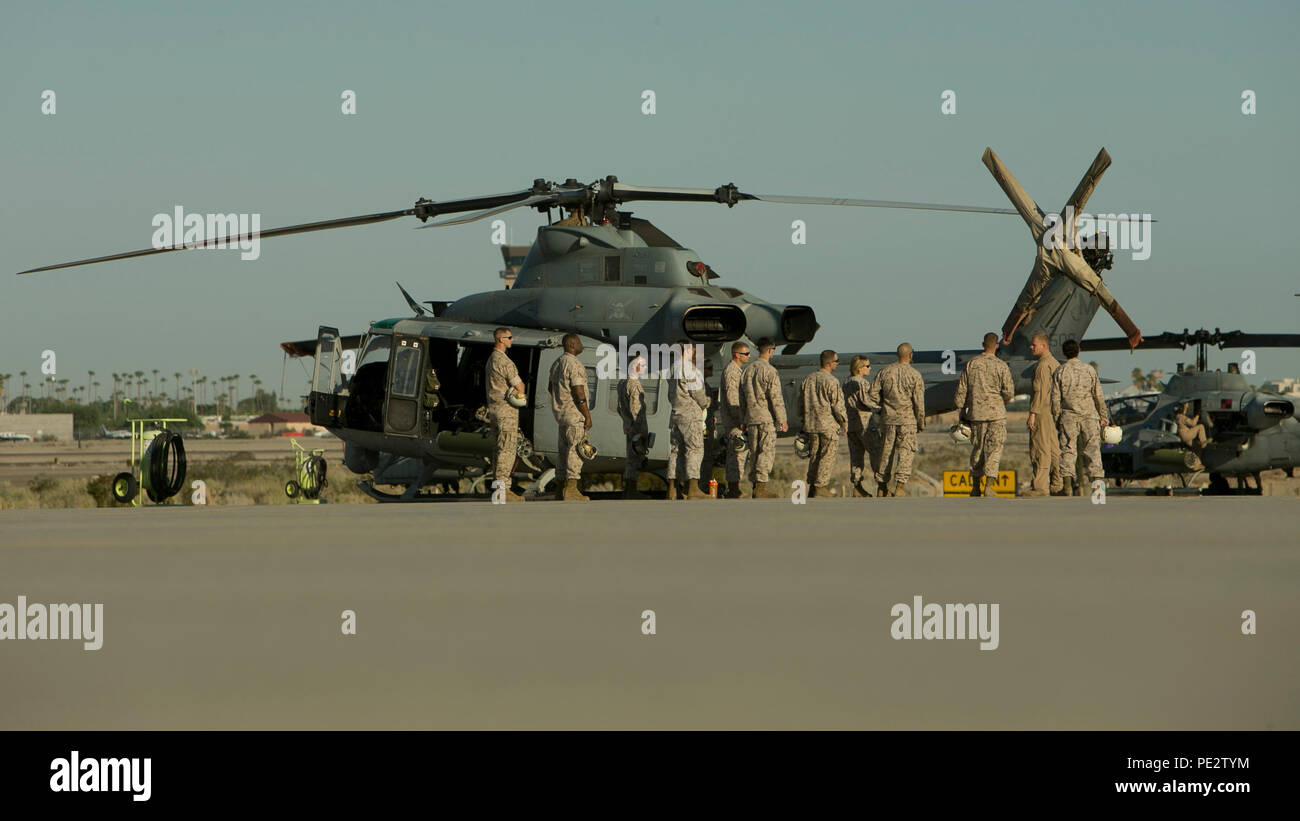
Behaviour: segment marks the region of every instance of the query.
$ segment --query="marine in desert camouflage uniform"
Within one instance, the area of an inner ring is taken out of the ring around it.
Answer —
[[[767,486],[774,460],[776,432],[789,430],[778,372],[770,362],[776,344],[768,338],[758,341],[758,357],[742,373],[742,398],[745,415],[745,425],[749,451],[751,480],[753,484],[751,498],[779,498],[780,494],[770,491]]]
[[[592,425],[588,404],[586,370],[577,357],[584,351],[579,335],[571,333],[563,337],[564,353],[551,367],[548,385],[553,414],[558,426],[558,443],[555,476],[558,487],[557,498],[561,500],[589,500],[578,488],[582,462],[576,449]]]
[[[847,431],[848,420],[842,388],[832,374],[839,363],[837,352],[825,349],[820,356],[820,368],[804,379],[800,386],[799,401],[803,432],[807,434],[810,454],[807,481],[809,498],[829,495],[828,490],[835,463],[839,436]]]
[[[732,437],[744,434],[744,411],[742,403],[741,377],[750,356],[749,345],[739,340],[731,348],[731,360],[724,369],[721,382],[718,421],[718,427],[722,435],[722,445],[725,449],[725,479],[727,486],[723,495],[727,498],[740,498],[739,484],[743,476],[748,459],[753,454],[747,449],[737,453],[732,446]]]
[[[1008,365],[997,357],[998,334],[988,332],[983,339],[983,352],[967,361],[959,380],[955,395],[955,406],[971,426],[971,442],[970,469],[972,484],[971,496],[979,496],[982,482],[984,496],[995,497],[998,469],[1006,435],[1006,404],[1014,396],[1014,386]]]
[[[1100,430],[1107,425],[1107,412],[1097,371],[1077,358],[1081,348],[1076,340],[1067,340],[1062,347],[1067,359],[1053,374],[1050,398],[1052,414],[1056,421],[1061,450],[1060,469],[1066,494],[1079,493],[1074,486],[1076,447],[1077,442],[1085,460],[1085,469],[1090,481],[1105,479],[1100,453]]]
[[[842,385],[848,419],[847,431],[850,463],[850,479],[854,495],[869,498],[871,494],[866,485],[868,475],[874,474],[878,462],[880,439],[872,421],[873,413],[878,408],[868,402],[871,362],[866,356],[855,355],[851,361],[851,377]]]
[[[517,456],[519,421],[518,409],[508,403],[506,399],[507,390],[524,395],[524,387],[515,364],[506,353],[512,345],[513,334],[509,328],[501,327],[494,330],[494,348],[486,364],[486,378],[489,420],[494,434],[494,447],[493,470],[494,480],[503,480],[506,502],[523,501],[523,497],[511,490],[513,469]]]
[[[918,448],[916,434],[924,428],[924,382],[920,373],[912,367],[913,349],[909,343],[901,343],[897,349],[898,361],[884,367],[878,374],[868,395],[869,402],[879,407],[878,415],[882,422],[883,434],[881,455],[876,468],[877,496],[901,496],[912,471],[913,458]],[[893,471],[894,484],[892,489],[887,486],[886,475],[895,458],[897,463]]]
[[[623,429],[626,439],[626,456],[623,477],[625,499],[647,498],[637,491],[637,481],[646,459],[644,451],[648,446],[648,422],[646,414],[645,393],[641,380],[648,370],[645,357],[637,356],[629,363],[628,376],[618,386],[618,410],[623,423]]]
[[[669,455],[667,470],[669,500],[677,497],[675,480],[680,476],[687,480],[687,499],[709,498],[698,486],[704,452],[705,412],[711,403],[705,387],[703,368],[696,362],[696,349],[694,345],[682,343],[681,372],[668,380],[668,399],[671,409]]]

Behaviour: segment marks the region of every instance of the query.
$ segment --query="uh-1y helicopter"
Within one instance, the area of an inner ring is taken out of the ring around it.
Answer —
[[[1297,404],[1287,397],[1251,388],[1237,363],[1230,363],[1225,371],[1208,371],[1207,348],[1248,349],[1271,347],[1300,347],[1300,334],[1255,334],[1222,330],[1169,332],[1145,339],[1145,348],[1196,348],[1195,368],[1180,368],[1161,391],[1113,398],[1107,401],[1111,422],[1123,429],[1120,441],[1101,446],[1106,475],[1119,483],[1176,474],[1185,488],[1200,471],[1209,472],[1208,494],[1230,493],[1227,477],[1236,477],[1238,492],[1260,493],[1260,472],[1283,468],[1289,477],[1300,462],[1300,421]],[[1205,440],[1186,442],[1179,434],[1177,417],[1181,411],[1190,421],[1201,425]],[[1088,351],[1115,350],[1126,344],[1123,338],[1085,340]],[[1246,477],[1253,477],[1255,488],[1247,488]]]
[[[484,368],[497,326],[510,327],[515,341],[509,352],[526,387],[527,402],[520,412],[519,453],[512,478],[544,490],[557,449],[557,432],[545,387],[551,365],[564,352],[560,342],[567,331],[582,336],[593,427],[588,435],[598,454],[584,466],[586,472],[620,472],[624,442],[614,383],[597,377],[601,346],[690,342],[701,345],[715,375],[707,380],[715,390],[728,341],[769,337],[784,348],[771,362],[780,370],[792,433],[798,429],[796,390],[801,379],[817,367],[817,357],[797,355],[819,328],[811,306],[773,304],[733,287],[716,285],[719,275],[696,254],[647,221],[618,208],[629,202],[712,202],[732,207],[746,201],[1020,214],[1038,240],[1043,213],[989,150],[984,157],[1016,209],[890,201],[748,194],[729,183],[712,190],[629,186],[610,176],[592,183],[535,181],[529,189],[437,202],[420,198],[411,208],[262,231],[260,238],[382,222],[412,215],[434,227],[464,224],[528,206],[547,215],[511,289],[475,294],[453,301],[418,301],[400,289],[413,315],[374,321],[365,334],[344,337],[333,327],[321,326],[316,340],[283,343],[285,353],[317,357],[306,408],[313,420],[346,441],[345,466],[364,477],[360,486],[379,500],[422,500],[424,487],[470,480],[472,493],[484,491],[491,446],[484,416]],[[1142,337],[1110,296],[1096,271],[1110,266],[1107,253],[1076,251],[1038,256],[1031,279],[1012,314],[1018,317],[999,355],[1008,360],[1020,390],[1028,387],[1034,362],[1027,349],[1033,333],[1048,332],[1057,351],[1065,338],[1080,338],[1099,306],[1105,303],[1135,345]],[[960,364],[979,350],[917,351],[913,364],[925,374],[929,413],[951,410]],[[666,466],[669,412],[663,375],[644,382],[651,441],[646,470],[658,473]],[[1110,159],[1103,150],[1067,205],[1080,208]],[[33,269],[27,273],[190,248],[179,244]],[[355,348],[353,372],[343,374],[344,352]],[[375,485],[406,486],[400,495],[380,491]]]

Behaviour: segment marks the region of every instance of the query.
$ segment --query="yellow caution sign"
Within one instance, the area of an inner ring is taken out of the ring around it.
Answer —
[[[948,497],[969,496],[973,487],[969,471],[957,471],[943,471],[942,478],[943,496]],[[1016,497],[1016,470],[1000,470],[995,488],[997,495],[1001,497]]]

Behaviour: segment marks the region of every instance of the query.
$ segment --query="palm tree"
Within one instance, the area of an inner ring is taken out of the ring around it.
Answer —
[[[22,384],[23,392],[23,397],[25,401],[27,397],[27,388],[29,387],[26,383],[26,378],[29,372],[25,371],[20,371],[20,382],[24,384]]]
[[[23,388],[24,408],[24,413],[30,412],[30,400],[29,393],[32,386],[28,383],[24,382]]]
[[[174,372],[174,378],[176,387],[175,396],[175,400],[179,405],[180,397],[180,388],[179,381],[181,376],[181,372]]]
[[[138,404],[141,400],[141,389],[143,378],[146,373],[142,370],[138,370],[133,373],[136,380],[137,402]]]
[[[96,381],[92,383],[94,391],[94,402],[98,403],[98,393],[101,382]]]
[[[90,388],[90,384],[93,382],[94,374],[96,372],[88,370],[88,378],[86,386],[86,394],[89,394]]]
[[[238,395],[238,381],[240,376],[237,374],[229,377],[230,382],[231,400],[230,405],[232,409],[232,414],[238,411],[237,399]]]

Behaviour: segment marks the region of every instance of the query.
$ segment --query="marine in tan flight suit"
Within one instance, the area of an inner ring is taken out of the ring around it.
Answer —
[[[563,341],[565,352],[552,366],[547,387],[558,428],[558,449],[555,470],[555,476],[558,488],[557,499],[584,501],[590,499],[577,488],[583,462],[576,449],[592,425],[588,404],[586,370],[577,357],[584,351],[579,335],[571,333],[565,335]]]
[[[1067,340],[1062,347],[1067,359],[1052,375],[1051,410],[1056,420],[1061,449],[1060,469],[1066,494],[1078,495],[1075,484],[1076,442],[1080,444],[1090,482],[1105,478],[1100,453],[1100,432],[1107,424],[1107,413],[1097,373],[1093,368],[1077,359],[1081,348],[1076,340]]]
[[[723,495],[726,498],[740,498],[739,483],[744,475],[747,462],[752,455],[748,449],[738,453],[732,446],[732,438],[744,434],[744,410],[742,404],[741,380],[744,368],[750,357],[749,345],[742,341],[737,341],[731,348],[731,360],[724,369],[720,389],[720,405],[717,424],[722,434],[722,445],[725,449],[725,479],[727,486]]]
[[[868,397],[871,385],[869,377],[871,367],[870,360],[866,356],[855,355],[851,361],[850,378],[842,385],[848,419],[848,442],[850,462],[850,479],[854,495],[868,498],[872,495],[866,486],[867,477],[874,474],[879,458],[879,441],[878,431],[873,429],[872,416],[877,407],[869,404]]]
[[[1031,340],[1030,351],[1037,359],[1032,380],[1032,395],[1027,424],[1030,434],[1030,458],[1032,474],[1031,488],[1025,495],[1031,497],[1057,495],[1062,492],[1062,482],[1060,469],[1060,445],[1052,412],[1050,399],[1052,376],[1060,364],[1050,353],[1050,339],[1046,333],[1037,333]]]
[[[874,381],[868,396],[870,403],[880,407],[878,414],[883,425],[883,435],[881,455],[876,468],[877,496],[901,496],[911,474],[914,455],[918,448],[916,434],[924,428],[924,381],[919,372],[911,366],[913,347],[905,342],[897,347],[898,361],[884,367]],[[886,476],[896,457],[897,464],[893,471],[894,484],[891,490],[887,485]]]
[[[710,498],[698,487],[704,451],[704,413],[710,405],[710,399],[705,388],[703,368],[696,361],[696,346],[682,342],[681,371],[668,381],[668,398],[671,408],[669,454],[667,469],[668,495],[669,500],[679,497],[675,480],[680,476],[687,480],[687,499]]]
[[[804,432],[808,437],[810,455],[807,476],[808,498],[832,496],[829,486],[834,468],[839,436],[847,432],[848,421],[842,387],[832,374],[839,363],[837,352],[825,349],[820,356],[820,367],[802,381],[799,394],[800,415]]]
[[[742,373],[742,396],[749,450],[751,480],[753,484],[751,498],[780,498],[780,494],[770,491],[767,486],[774,460],[777,430],[784,432],[788,430],[786,411],[780,385],[780,377],[770,360],[776,344],[767,338],[758,341],[758,357]]]
[[[988,332],[983,339],[983,352],[967,361],[959,380],[955,395],[955,406],[971,425],[971,442],[970,469],[972,485],[971,496],[979,496],[982,482],[984,497],[996,497],[998,469],[1006,435],[1006,404],[1014,395],[1014,386],[1008,365],[997,357],[998,334]]]
[[[506,396],[507,391],[523,395],[525,391],[516,366],[506,353],[512,345],[513,334],[509,328],[501,327],[494,330],[494,348],[486,363],[486,378],[489,420],[495,437],[493,465],[494,480],[504,481],[505,499],[510,502],[523,501],[524,497],[513,492],[511,488],[514,467],[517,456],[519,421],[518,409],[508,403]]]

